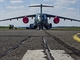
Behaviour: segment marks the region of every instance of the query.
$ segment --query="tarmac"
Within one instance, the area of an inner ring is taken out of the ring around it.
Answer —
[[[80,31],[63,31],[49,30],[44,30],[47,32],[46,34],[43,30],[0,30],[0,60],[22,60],[23,57],[27,51],[32,50],[43,50],[44,48],[43,49],[43,44],[42,37],[45,36],[49,45],[52,51],[53,50],[64,50],[65,52],[65,54],[69,54],[74,60],[80,60],[80,42],[77,42],[77,41],[73,39],[73,36],[78,33],[80,33]],[[48,33],[51,35],[50,37],[47,33]]]

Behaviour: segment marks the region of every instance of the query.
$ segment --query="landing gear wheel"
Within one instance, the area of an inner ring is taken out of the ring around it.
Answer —
[[[39,31],[41,28],[43,31],[43,26],[41,24],[39,27]]]

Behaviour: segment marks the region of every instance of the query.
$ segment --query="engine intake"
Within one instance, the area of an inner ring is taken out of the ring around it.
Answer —
[[[59,17],[57,16],[53,18],[55,19],[52,21],[56,24],[58,24],[60,21]]]
[[[28,17],[23,17],[23,23],[28,23],[29,21]]]

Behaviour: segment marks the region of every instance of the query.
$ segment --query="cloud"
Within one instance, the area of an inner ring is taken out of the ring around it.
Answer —
[[[6,2],[4,0],[0,0],[0,2]]]
[[[52,2],[54,0],[44,0],[44,2]]]
[[[74,6],[72,7],[70,6],[75,5],[77,5],[78,1],[79,0],[56,0],[54,3],[54,10],[64,12],[64,13],[68,11],[77,11],[77,8],[76,10]]]
[[[6,8],[12,9],[16,10],[14,9],[20,9],[25,7],[23,6],[7,6]]]
[[[75,4],[79,1],[77,0],[54,0],[56,1],[52,0],[45,0],[43,1],[48,2],[55,3],[53,4],[55,9],[60,9],[58,10],[63,9],[65,9],[69,7],[70,7],[71,4]]]
[[[74,4],[79,0],[58,0],[53,4],[58,5],[67,5]]]
[[[6,11],[2,11],[1,9],[1,13],[4,13]]]
[[[23,3],[23,1],[21,0],[10,0],[10,3],[14,4],[17,3]]]
[[[74,11],[75,10],[76,11],[78,9],[72,8],[67,8],[67,10]]]

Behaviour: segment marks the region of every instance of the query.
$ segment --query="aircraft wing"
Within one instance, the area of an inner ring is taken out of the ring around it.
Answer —
[[[6,21],[11,20],[9,21],[16,19],[18,20],[19,18],[28,17],[35,17],[37,15],[35,14],[31,14],[33,15],[28,15],[22,16],[11,18],[0,20],[0,23],[2,21]]]
[[[58,17],[65,20],[77,21],[80,22],[80,20],[70,18],[59,16]],[[47,17],[54,17],[58,15],[54,15],[46,14]]]

